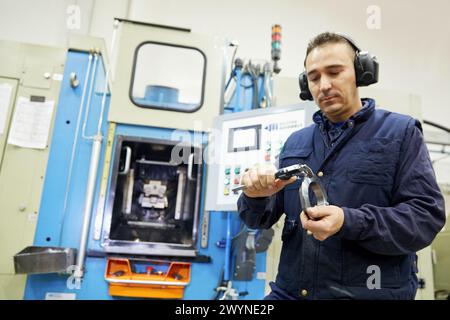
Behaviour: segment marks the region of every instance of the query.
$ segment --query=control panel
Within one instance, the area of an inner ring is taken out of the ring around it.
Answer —
[[[206,210],[213,211],[233,211],[237,209],[236,203],[241,191],[233,191],[233,189],[240,184],[242,176],[246,170],[258,164],[271,163],[278,167],[278,156],[287,138],[294,132],[306,126],[307,114],[312,115],[313,106],[300,104],[296,106],[269,108],[221,116],[216,118],[215,125],[215,133],[212,140],[214,152],[214,156],[208,159],[208,184],[206,202]]]

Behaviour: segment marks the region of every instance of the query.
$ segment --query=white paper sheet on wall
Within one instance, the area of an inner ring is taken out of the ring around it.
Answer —
[[[33,102],[29,99],[24,97],[19,97],[15,110],[8,139],[8,143],[22,147],[28,148],[45,149],[46,147],[53,113],[54,101],[38,102]]]
[[[11,97],[12,89],[13,88],[10,84],[4,83],[0,83],[0,135],[2,135],[4,131],[6,123],[8,111],[9,106]]]

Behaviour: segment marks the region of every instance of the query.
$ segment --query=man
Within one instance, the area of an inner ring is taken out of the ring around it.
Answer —
[[[240,217],[250,228],[269,228],[278,221],[282,214],[286,215],[282,235],[283,244],[276,283],[271,283],[272,292],[265,299],[414,299],[417,288],[417,251],[429,245],[445,223],[444,201],[437,184],[419,122],[410,117],[375,108],[375,101],[371,99],[360,99],[357,85],[364,85],[364,76],[358,68],[365,63],[358,60],[359,50],[350,39],[335,33],[323,33],[314,38],[308,45],[305,61],[307,88],[301,91],[308,90],[321,110],[313,115],[314,124],[294,133],[288,138],[280,155],[280,168],[304,162],[317,174],[327,193],[329,205],[305,209],[300,206],[298,191],[301,181],[294,177],[287,181],[275,180],[275,166],[258,166],[247,171],[241,181],[246,187],[238,202]]]

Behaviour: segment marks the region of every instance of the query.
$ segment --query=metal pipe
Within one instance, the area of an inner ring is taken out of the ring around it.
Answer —
[[[231,253],[232,240],[231,233],[231,224],[232,214],[231,212],[227,212],[227,224],[226,239],[225,256],[224,277],[224,281],[229,281],[231,277],[230,278],[231,262],[232,258]]]
[[[96,5],[96,0],[93,0],[92,2],[91,9],[89,15],[89,21],[86,35],[91,35],[92,33],[92,23],[95,9]]]
[[[67,209],[69,190],[70,188],[73,169],[74,160],[76,152],[78,142],[78,138],[82,114],[84,109],[84,105],[87,87],[87,85],[90,80],[91,76],[90,71],[91,73],[92,60],[93,56],[91,52],[88,57],[88,63],[86,75],[85,80],[83,87],[82,95],[78,114],[76,127],[75,136],[72,148],[70,161],[69,166],[69,170],[67,182],[66,181],[65,195],[63,207],[62,223],[61,230],[59,238],[59,243],[61,246],[65,218]]]
[[[241,87],[242,83],[242,68],[236,68],[236,92],[236,104],[234,108],[234,112],[237,112],[242,111],[241,98],[242,91]]]
[[[250,61],[249,63],[249,73],[252,79],[253,86],[253,90],[252,105],[251,109],[258,109],[259,107],[259,67],[252,65]]]
[[[107,69],[105,64],[106,73],[105,78],[105,83],[102,100],[101,116],[99,121],[98,132],[100,132],[101,127],[101,123],[103,120],[104,107],[106,102],[106,92],[109,86],[109,92],[111,93],[112,91],[110,77],[111,72],[112,64],[114,60],[114,54],[113,56],[115,46],[117,30],[119,26],[119,20],[115,19],[113,25],[113,31],[109,55],[110,59],[110,63]],[[106,198],[105,194],[102,190],[99,197],[97,211],[95,219],[94,236],[94,240],[99,240],[103,221],[103,213],[106,202]]]
[[[90,111],[91,100],[92,96],[93,88],[95,80],[95,75],[97,68],[98,59],[98,55],[96,52],[94,55],[93,74],[93,76],[90,84],[88,96],[87,107],[84,118],[82,132],[82,138],[88,140],[94,139],[91,137],[86,136],[86,129],[88,118]]]
[[[105,83],[102,99],[100,116],[97,129],[97,135],[100,134],[101,130],[101,126],[103,121],[104,113],[106,102],[106,97],[108,89],[111,91],[111,87],[108,85],[111,71],[112,65],[110,64],[109,68],[106,68]],[[116,39],[117,31],[119,25],[119,21],[115,19],[113,26],[113,31],[110,50],[110,54],[111,62],[113,61],[113,56]]]
[[[75,268],[74,277],[77,279],[82,279],[84,272],[84,262],[86,251],[86,247],[90,224],[91,215],[96,181],[101,149],[102,136],[96,135],[94,138],[93,145],[90,162],[88,181],[87,186],[86,193],[86,197],[83,216],[83,222],[81,235],[77,259],[76,270]]]
[[[98,122],[97,133],[93,138],[93,144],[90,163],[86,193],[85,204],[83,218],[83,223],[82,227],[76,267],[74,273],[75,279],[81,279],[84,274],[84,261],[86,253],[86,248],[88,237],[92,210],[98,169],[103,137],[101,134],[101,129],[106,101],[106,97],[108,86],[108,82],[111,66],[106,71],[105,80],[100,117]],[[114,24],[113,37],[111,47],[111,52],[113,52],[115,42],[115,38],[118,25],[118,21],[115,19]],[[83,134],[87,120],[87,119],[83,126]],[[85,113],[89,113],[87,109]],[[96,56],[98,59],[98,54]],[[91,87],[92,89],[92,82]]]
[[[125,17],[128,19],[130,19],[130,14],[133,0],[132,2],[132,0],[128,0],[127,3],[127,5]]]
[[[270,108],[272,105],[272,91],[270,85],[271,76],[271,72],[270,63],[266,63],[264,67],[264,91],[266,99],[266,108]]]

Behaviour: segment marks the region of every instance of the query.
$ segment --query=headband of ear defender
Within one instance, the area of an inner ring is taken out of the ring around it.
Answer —
[[[346,40],[354,49],[356,53],[354,62],[356,81],[356,87],[367,86],[378,82],[378,76],[379,64],[375,56],[366,51],[361,51],[355,43],[349,36],[338,33],[337,34]],[[308,82],[306,72],[306,70],[299,75],[300,97],[303,100],[314,100],[308,86]]]

